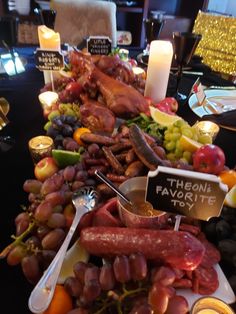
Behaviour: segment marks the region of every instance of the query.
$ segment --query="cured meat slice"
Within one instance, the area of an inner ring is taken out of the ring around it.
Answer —
[[[192,288],[195,293],[198,293],[204,295],[209,295],[215,292],[219,285],[218,276],[216,271],[213,267],[207,268],[206,268],[202,266],[198,266],[193,272],[193,288]]]

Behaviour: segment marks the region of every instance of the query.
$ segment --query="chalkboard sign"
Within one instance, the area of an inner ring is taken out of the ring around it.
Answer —
[[[58,51],[51,50],[47,50],[37,49],[35,54],[35,58],[36,66],[40,71],[58,71],[64,67],[64,59],[62,54]]]
[[[146,201],[150,202],[155,209],[163,211],[207,221],[212,217],[216,217],[220,215],[224,200],[228,189],[226,185],[221,183],[218,176],[196,172],[159,166],[156,171],[149,171],[147,181]]]
[[[111,40],[109,37],[91,36],[87,39],[87,46],[88,52],[92,54],[93,55],[106,55],[110,54],[112,49]]]

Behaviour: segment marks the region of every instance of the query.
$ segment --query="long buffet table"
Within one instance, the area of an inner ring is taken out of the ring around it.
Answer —
[[[28,149],[28,143],[29,139],[36,135],[44,134],[43,126],[45,122],[42,114],[42,110],[38,100],[39,89],[44,86],[43,74],[36,69],[34,65],[34,53],[35,47],[22,47],[15,50],[27,60],[26,67],[26,72],[13,77],[9,77],[4,74],[0,74],[0,97],[4,97],[10,102],[10,111],[8,115],[10,122],[0,133],[0,137],[11,136],[14,142],[11,149],[7,150],[5,146],[0,150],[1,199],[0,222],[1,237],[0,248],[4,248],[10,241],[10,235],[15,232],[14,221],[17,213],[21,212],[21,205],[27,204],[27,195],[23,191],[22,187],[25,180],[33,177],[33,164]],[[1,294],[1,307],[5,314],[22,313],[26,314],[30,312],[28,308],[27,303],[32,287],[26,280],[23,275],[20,267],[9,267],[4,259],[0,264]],[[235,132],[224,129],[221,129],[216,139],[215,143],[223,148],[226,156],[226,164],[231,168],[236,165],[236,149]],[[203,85],[233,85],[229,82],[224,80],[209,71],[201,78]],[[191,124],[195,123],[199,118],[192,112],[187,103],[180,103],[178,113]],[[196,80],[196,76],[188,75],[183,77],[181,87],[183,92],[188,93],[194,81]],[[133,51],[130,53],[135,56],[139,52]]]

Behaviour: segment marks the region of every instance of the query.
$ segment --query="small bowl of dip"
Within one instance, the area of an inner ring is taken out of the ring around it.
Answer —
[[[127,227],[142,228],[157,228],[161,226],[166,223],[168,217],[165,212],[154,209],[151,203],[145,201],[146,187],[147,177],[137,177],[131,178],[122,183],[119,188],[127,198],[131,201],[133,205],[126,203],[121,197],[117,196],[118,201],[118,205],[119,215],[121,220]]]

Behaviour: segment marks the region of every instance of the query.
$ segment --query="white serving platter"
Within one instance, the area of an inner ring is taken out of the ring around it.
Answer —
[[[218,298],[225,302],[225,303],[230,304],[234,303],[236,299],[235,300],[235,295],[228,281],[218,263],[214,267],[217,272],[218,275],[219,285],[218,289],[212,294],[210,296]],[[191,289],[177,289],[177,294],[180,295],[184,296],[188,302],[189,308],[191,308],[194,302],[200,298],[201,298],[205,296],[198,294],[192,292]]]

